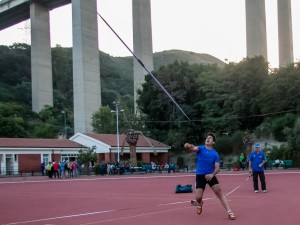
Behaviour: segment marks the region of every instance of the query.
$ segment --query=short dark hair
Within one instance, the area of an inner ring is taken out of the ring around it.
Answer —
[[[208,132],[207,136],[206,137],[210,136],[213,137],[213,141],[216,142],[216,137],[214,133],[212,132]]]

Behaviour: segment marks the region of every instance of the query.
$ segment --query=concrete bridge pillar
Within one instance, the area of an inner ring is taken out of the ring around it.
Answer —
[[[291,5],[291,0],[277,0],[278,14],[278,31],[279,53],[279,65],[280,67],[284,67],[288,65],[289,64],[294,62],[293,49],[293,45],[292,26]]]
[[[266,23],[265,6],[265,1],[263,0],[245,0],[246,14],[246,33],[247,53],[247,57],[251,58],[257,56],[263,56],[268,61],[267,48]]]
[[[73,77],[74,111],[74,133],[80,132],[84,133],[92,131],[91,120],[92,114],[96,112],[101,105],[100,73],[99,51],[98,42],[97,8],[97,4],[96,0],[73,0],[72,3],[73,51]]]
[[[152,36],[151,13],[151,5],[150,0],[142,0],[144,1],[136,0],[132,0],[132,5],[133,27],[133,50],[135,55],[141,60],[148,70],[152,71],[154,67],[153,64],[153,57]],[[136,103],[137,99],[137,90],[141,88],[143,83],[145,82],[145,76],[147,73],[141,65],[133,58],[134,72],[134,102],[135,114],[137,109]]]
[[[39,112],[46,105],[53,106],[53,93],[52,70],[51,52],[50,37],[50,32],[49,13],[48,9],[37,3],[33,1],[30,5],[31,32],[31,66],[32,76],[32,111]]]

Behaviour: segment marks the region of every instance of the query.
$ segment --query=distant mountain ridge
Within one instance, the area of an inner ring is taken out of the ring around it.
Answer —
[[[217,58],[208,54],[191,52],[192,51],[174,50],[167,50],[160,52],[154,53],[154,68],[157,69],[161,66],[164,65],[170,64],[177,60],[178,61],[187,62],[190,64],[216,64],[221,67],[222,67],[226,64],[224,62]]]
[[[167,50],[160,52],[153,53],[153,57],[154,69],[157,70],[162,66],[174,63],[176,61],[183,62],[187,62],[190,64],[216,64],[220,67],[223,67],[226,63],[211,55],[203,53],[197,53],[189,51],[179,50],[174,49],[172,50]],[[119,57],[115,57],[109,56],[111,57],[114,62],[115,60],[118,64],[122,64],[125,62],[129,63],[131,65],[129,60],[133,60],[131,56]],[[132,67],[127,69],[125,70],[133,72]],[[122,61],[123,63],[120,62]]]
[[[22,43],[17,43],[11,47],[0,45],[0,81],[0,101],[14,101],[31,105],[31,73],[30,50],[30,46]],[[122,96],[123,99],[127,98],[127,102],[133,102],[134,91],[133,72],[133,56],[119,57],[115,57],[99,50],[101,85],[101,93],[103,105],[108,105],[114,101],[118,96]],[[65,48],[58,46],[52,49],[53,85],[56,101],[65,106],[72,107],[73,92],[72,53],[72,48]],[[161,66],[165,66],[174,63],[175,61],[193,64],[215,64],[222,68],[226,63],[208,54],[202,54],[188,51],[178,50],[167,50],[165,51],[153,53],[154,70],[158,70]]]
[[[110,56],[109,54],[100,51],[100,59],[101,81],[102,94],[103,102],[107,104],[114,101],[112,100],[117,97],[115,92],[118,92],[122,96],[130,96],[132,99],[134,90],[133,83],[133,56],[117,57]],[[153,53],[154,70],[158,70],[161,66],[165,66],[174,63],[175,61],[182,62],[186,62],[190,64],[215,64],[222,68],[226,64],[217,58],[208,54],[204,54],[180,50],[167,50],[165,51]],[[145,74],[147,73],[145,70]],[[131,101],[133,102],[133,98]]]

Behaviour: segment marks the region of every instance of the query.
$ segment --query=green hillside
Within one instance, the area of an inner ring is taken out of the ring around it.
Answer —
[[[125,97],[128,101],[133,103],[133,56],[123,57],[113,57],[105,53],[101,52],[100,55],[100,62],[102,95],[103,103],[104,105],[108,104],[109,105],[117,95]],[[222,68],[225,64],[224,62],[210,55],[184,51],[180,50],[171,50],[167,51],[159,52],[153,54],[154,68],[157,71],[161,66],[170,64],[176,61],[183,62],[187,62],[190,64],[216,64]]]
[[[0,101],[7,102],[13,101],[22,104],[31,105],[31,83],[30,85],[31,75],[30,46],[25,44],[15,44],[11,46],[0,46],[0,92],[1,96]],[[133,106],[133,56],[123,57],[114,57],[100,51],[100,69],[101,79],[102,105],[111,105],[117,97],[121,96],[123,102],[125,102],[129,107]],[[54,92],[54,107],[63,108],[65,107],[72,108],[73,104],[72,52],[72,48],[63,48],[58,46],[52,49],[53,86]],[[218,59],[210,55],[178,50],[170,50],[161,52],[154,53],[154,67],[156,71],[159,67],[173,63],[174,61],[185,62],[192,64],[216,64],[222,68],[225,63]]]
[[[187,62],[190,64],[216,64],[221,67],[222,67],[226,64],[225,63],[217,58],[208,54],[198,53],[186,51],[178,50],[170,50],[166,51],[154,53],[154,67],[156,71],[160,66],[170,64],[177,60],[178,61]]]

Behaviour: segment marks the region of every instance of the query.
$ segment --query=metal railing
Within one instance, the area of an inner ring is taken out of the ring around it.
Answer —
[[[11,177],[34,176],[41,176],[42,174],[41,170],[33,169],[16,170],[10,169],[1,169],[0,173],[0,177]]]

